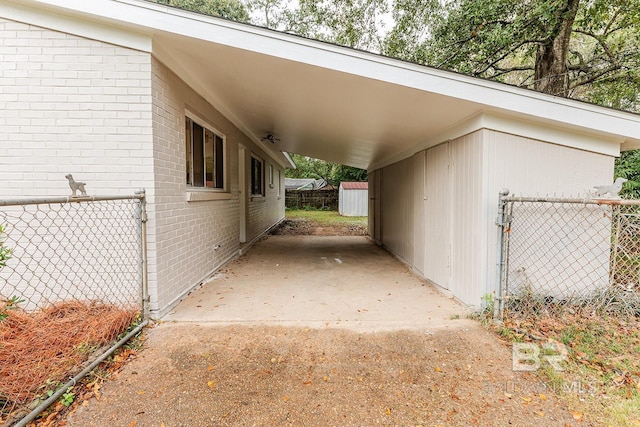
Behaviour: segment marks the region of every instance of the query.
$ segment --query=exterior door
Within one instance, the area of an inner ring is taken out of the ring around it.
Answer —
[[[369,192],[368,221],[369,235],[378,243],[382,242],[381,229],[381,188],[382,170],[378,169],[369,173]]]
[[[247,224],[247,207],[248,193],[247,186],[246,167],[247,151],[244,146],[240,145],[238,152],[239,194],[239,239],[240,243],[245,243],[247,240],[246,234]]]
[[[450,143],[445,143],[430,149],[426,151],[425,170],[425,194],[424,201],[425,223],[425,251],[424,276],[445,289],[450,289],[451,267],[452,193],[451,195],[452,185],[450,161],[451,160]]]

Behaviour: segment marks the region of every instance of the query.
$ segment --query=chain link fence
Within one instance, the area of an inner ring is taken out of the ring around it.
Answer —
[[[127,197],[72,197],[25,200],[0,200],[0,425],[25,424],[66,392],[68,388],[110,354],[130,336],[139,331],[146,322],[146,291],[145,196],[143,192]]]
[[[556,315],[564,311],[575,312],[581,310],[627,316],[640,316],[640,200],[623,200],[509,197],[501,193],[498,222],[501,238],[500,283],[495,317],[513,316]]]

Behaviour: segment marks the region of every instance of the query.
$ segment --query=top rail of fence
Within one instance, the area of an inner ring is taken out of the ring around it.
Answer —
[[[25,198],[4,199],[0,199],[0,207],[5,206],[36,205],[34,204],[59,204],[76,203],[101,201],[122,200],[131,200],[136,199],[141,200],[145,198],[145,191],[139,191],[132,195],[104,196],[77,196],[55,197]]]
[[[514,202],[533,203],[540,202],[557,203],[578,204],[607,205],[615,205],[636,206],[640,206],[640,200],[613,198],[602,199],[596,198],[569,198],[547,197],[529,197],[507,196],[503,196],[501,201],[508,202]]]

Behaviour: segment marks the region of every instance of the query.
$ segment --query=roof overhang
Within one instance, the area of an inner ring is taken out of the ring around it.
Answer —
[[[488,128],[614,156],[622,149],[640,148],[640,116],[402,61],[274,31],[137,0],[1,0],[5,17],[150,52],[219,110],[253,140],[273,152],[291,152],[363,168],[374,169],[410,155],[418,151],[481,128]],[[276,142],[261,141],[269,132],[277,137]]]

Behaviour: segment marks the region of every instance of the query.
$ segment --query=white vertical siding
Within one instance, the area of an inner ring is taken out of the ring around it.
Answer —
[[[444,288],[449,290],[451,274],[451,259],[452,189],[452,184],[450,172],[450,143],[445,143],[430,149],[426,151],[425,188],[424,213],[425,229],[424,239],[425,243],[424,262],[424,269],[425,277]]]
[[[413,264],[412,256],[413,234],[413,209],[411,205],[412,201],[413,173],[412,167],[413,163],[411,159],[407,159],[384,168],[381,186],[381,226],[382,242],[387,248],[409,264]]]
[[[479,130],[462,137],[429,149],[371,174],[374,184],[378,175],[383,176],[379,216],[382,220],[380,234],[384,245],[425,277],[451,292],[464,303],[474,306],[479,306],[485,293],[494,291],[497,275],[497,230],[496,223],[498,191],[505,186],[520,195],[542,195],[553,194],[571,196],[584,195],[589,188],[612,180],[614,158],[489,130]]]
[[[497,228],[494,224],[497,213],[498,194],[501,188],[508,188],[512,194],[526,196],[559,196],[574,197],[585,196],[591,187],[613,181],[614,158],[609,156],[566,147],[490,130],[483,130],[484,142],[484,187],[482,191],[486,195],[482,205],[484,234],[487,243],[482,247],[482,256],[486,261],[482,262],[486,286],[485,292],[494,292],[497,288]]]
[[[426,152],[422,151],[413,156],[413,229],[411,234],[415,236],[413,246],[414,250],[413,257],[413,266],[417,272],[424,275],[425,269],[425,227],[426,223],[424,219],[426,210],[425,201],[425,192]]]
[[[483,241],[482,228],[482,159],[483,147],[482,132],[478,131],[457,139],[451,142],[452,209],[451,214],[451,281],[449,289],[465,304],[477,305],[482,295],[482,265],[479,249]]]
[[[368,216],[368,203],[369,205],[368,189],[344,189],[342,184],[339,189],[339,214],[345,216]]]

